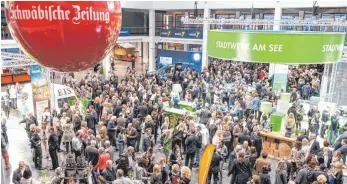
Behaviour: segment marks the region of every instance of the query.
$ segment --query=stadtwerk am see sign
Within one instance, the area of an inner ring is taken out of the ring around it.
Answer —
[[[275,32],[246,32],[222,31],[216,30],[218,31],[209,31],[208,40],[208,55],[212,57],[234,60],[258,62],[280,63],[287,64],[303,64],[333,62],[340,61],[342,56],[344,44],[345,35],[338,33],[323,33]]]

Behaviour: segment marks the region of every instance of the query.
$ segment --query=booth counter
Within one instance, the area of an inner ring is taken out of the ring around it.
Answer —
[[[284,136],[277,132],[260,132],[260,136],[262,137],[263,141],[263,151],[276,158],[282,158],[288,160],[292,159],[291,158],[291,150],[293,147],[296,140],[295,138],[289,138]]]
[[[167,115],[169,115],[170,123],[170,128],[175,128],[178,124],[180,122],[178,122],[180,118],[184,116],[188,113],[189,119],[192,120],[195,114],[194,112],[188,111],[184,109],[169,108],[165,108],[164,110]]]

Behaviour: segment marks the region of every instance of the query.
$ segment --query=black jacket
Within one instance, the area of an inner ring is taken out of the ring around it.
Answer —
[[[240,161],[236,159],[231,162],[231,164],[232,164],[229,171],[229,174],[233,174],[232,184],[245,183],[245,181],[249,181],[249,180],[251,176],[252,171],[251,169],[251,165],[248,159],[245,159],[244,162],[240,162]]]
[[[35,132],[35,134],[34,132],[30,140],[31,142],[32,147],[35,149],[41,149],[41,139],[39,135],[37,135],[39,134]]]
[[[315,154],[316,155],[320,150],[320,145],[318,141],[316,140],[315,139],[311,147],[310,148],[310,152],[311,154]]]
[[[88,163],[91,162],[94,167],[98,162],[99,155],[98,150],[96,147],[88,146],[87,146],[85,150],[86,161],[87,159]]]
[[[197,150],[198,143],[199,141],[197,136],[195,135],[190,135],[187,139],[186,137],[185,143],[187,151],[187,153],[195,153]]]
[[[261,180],[260,184],[271,184],[271,179],[269,174],[267,173],[260,173],[259,176]]]
[[[49,150],[55,150],[59,149],[59,141],[58,136],[54,133],[50,135],[48,139]]]
[[[90,113],[88,113],[85,118],[85,120],[87,123],[87,127],[91,129],[94,129],[95,128],[95,124],[97,124],[97,120],[96,120],[95,116],[94,116]]]
[[[210,170],[212,173],[216,173],[220,172],[220,163],[223,159],[221,155],[216,152],[215,152],[212,158],[210,169]]]
[[[109,168],[106,167],[102,172],[101,174],[106,181],[109,182],[113,182],[116,178],[115,174],[116,172],[114,168],[109,169]]]
[[[140,114],[142,118],[145,118],[148,114],[148,109],[146,105],[142,105],[138,106],[138,108],[139,116]]]

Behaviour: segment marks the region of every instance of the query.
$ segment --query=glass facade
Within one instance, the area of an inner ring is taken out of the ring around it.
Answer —
[[[216,19],[234,19],[235,17],[235,15],[233,14],[217,14],[216,17]],[[228,25],[218,24],[217,26],[216,24],[216,29],[233,29],[233,25]]]
[[[298,19],[298,14],[283,14],[281,18],[283,20],[293,20]],[[297,26],[281,26],[281,28],[279,29],[284,30],[297,30]]]

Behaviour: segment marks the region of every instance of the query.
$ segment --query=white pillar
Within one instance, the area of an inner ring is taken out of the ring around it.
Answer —
[[[203,27],[203,37],[202,54],[202,69],[203,69],[208,66],[208,55],[207,51],[208,39],[208,31],[210,27],[209,27],[210,25],[206,22],[204,22]],[[205,0],[204,13],[204,17],[205,19],[210,18],[210,9],[208,8],[208,4]]]
[[[184,51],[188,51],[188,44],[184,44]]]
[[[136,51],[138,51],[138,57],[142,57],[142,49],[141,45],[142,43],[141,42],[137,42],[136,45]]]
[[[101,63],[103,68],[103,72],[106,79],[108,79],[110,77],[109,74],[111,68],[110,57],[111,59],[110,54],[114,51],[112,50],[113,51],[106,56],[105,57],[102,61],[102,63]]]
[[[279,2],[278,0],[275,8],[274,18],[275,22],[273,28],[273,30],[278,31],[280,30],[280,26],[278,22],[279,21],[281,20],[282,13],[282,9],[280,4],[280,0]]]
[[[155,52],[155,10],[151,9],[149,11],[149,58],[148,71],[154,71],[156,67]]]
[[[147,42],[143,42],[143,46],[142,50],[143,48],[142,57],[144,63],[148,63],[148,61],[149,57],[148,59],[149,51],[149,43]]]
[[[288,65],[276,64],[270,64],[269,69],[269,77],[273,77],[271,76],[274,75],[274,79],[273,81],[274,85],[276,82],[282,84],[282,88],[286,91],[286,85],[284,84],[283,77],[285,75],[287,75],[288,71]],[[279,31],[280,29],[280,25],[278,21],[282,20],[281,19],[282,13],[282,8],[280,2],[281,1],[277,1],[277,4],[276,4],[274,17],[275,23],[273,27],[274,32],[275,31]],[[276,80],[277,79],[279,80]]]

